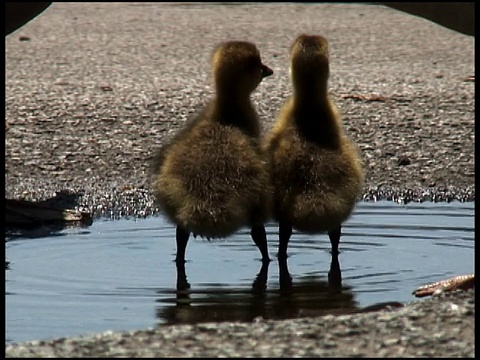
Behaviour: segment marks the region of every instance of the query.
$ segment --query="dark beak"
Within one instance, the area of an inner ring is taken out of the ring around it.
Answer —
[[[264,78],[272,75],[273,74],[273,70],[267,66],[262,64],[262,77]]]

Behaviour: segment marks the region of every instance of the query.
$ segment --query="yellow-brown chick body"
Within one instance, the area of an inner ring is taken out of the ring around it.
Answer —
[[[234,41],[221,44],[214,51],[212,65],[216,88],[216,97],[167,144],[154,157],[154,170],[155,174],[154,189],[159,206],[168,219],[177,225],[177,246],[182,247],[179,243],[179,237],[184,239],[185,247],[190,233],[209,238],[225,238],[245,226],[252,228],[252,237],[262,253],[263,260],[268,260],[265,231],[263,225],[269,216],[269,203],[271,199],[271,187],[267,163],[260,146],[260,128],[259,119],[250,97],[263,78],[272,74],[272,70],[262,64],[258,50],[254,44],[247,42]],[[177,261],[183,261],[182,249],[177,249]]]
[[[362,162],[358,148],[344,132],[339,111],[328,94],[329,61],[327,40],[323,36],[302,34],[296,39],[291,48],[291,76],[295,93],[284,104],[271,131],[266,137],[264,146],[269,154],[274,195],[273,217],[280,222],[280,240],[279,257],[286,257],[287,245],[293,228],[302,232],[311,233],[328,232],[332,243],[332,252],[337,253],[341,225],[350,215],[362,191],[364,178]]]

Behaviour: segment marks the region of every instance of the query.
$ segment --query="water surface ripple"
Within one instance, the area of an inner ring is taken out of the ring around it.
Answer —
[[[327,234],[313,236],[294,232],[290,242],[287,263],[279,263],[275,257],[278,243],[277,223],[269,223],[266,227],[272,261],[268,266],[262,266],[260,254],[250,237],[248,229],[243,229],[228,239],[209,242],[200,238],[191,238],[187,247],[185,268],[177,270],[175,264],[175,230],[161,217],[149,217],[145,219],[99,220],[87,228],[46,229],[18,236],[6,236],[6,256],[10,263],[6,273],[6,343],[100,332],[108,330],[131,330],[162,324],[233,320],[250,321],[259,316],[272,319],[347,313],[381,302],[396,301],[404,303],[415,299],[410,293],[420,285],[456,275],[474,272],[474,203],[410,203],[402,206],[392,202],[359,202],[353,216],[344,224],[339,258],[332,258]]]

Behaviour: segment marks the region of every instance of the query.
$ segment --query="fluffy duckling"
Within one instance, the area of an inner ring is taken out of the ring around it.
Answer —
[[[302,34],[296,38],[290,49],[290,73],[293,86],[293,95],[284,104],[271,131],[265,138],[264,146],[270,157],[271,175],[274,191],[273,217],[279,222],[279,259],[285,259],[292,228],[305,233],[317,233],[328,232],[332,248],[332,254],[337,254],[341,233],[341,225],[350,215],[362,190],[364,178],[362,163],[358,149],[343,131],[340,114],[328,93],[329,63],[328,41],[323,36]]]
[[[259,51],[253,43],[241,41],[230,41],[218,45],[213,53],[212,64],[216,95],[197,116],[189,120],[185,128],[178,132],[154,157],[154,192],[160,208],[166,217],[176,225],[177,263],[184,262],[186,245],[191,233],[209,238],[221,238],[229,236],[244,226],[250,227],[253,240],[261,252],[263,261],[269,261],[264,223],[269,217],[269,202],[271,198],[271,188],[267,163],[261,150],[260,141],[261,130],[258,116],[250,97],[264,77],[272,75],[273,71],[262,63]]]

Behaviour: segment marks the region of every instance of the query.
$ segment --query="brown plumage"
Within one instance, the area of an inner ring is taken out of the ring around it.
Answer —
[[[220,44],[213,53],[212,66],[216,92],[216,97],[167,144],[156,154],[154,162],[154,189],[159,206],[167,218],[177,226],[177,261],[184,261],[184,252],[190,233],[209,238],[220,238],[229,236],[244,226],[250,227],[253,240],[261,251],[263,260],[269,260],[264,225],[269,215],[269,203],[271,196],[268,168],[260,147],[260,126],[258,116],[250,98],[251,94],[265,77],[270,75],[274,72],[262,63],[258,49],[252,43],[240,41],[231,41]]]
[[[278,258],[285,258],[288,244],[293,228],[301,232],[312,233],[329,232],[333,253],[337,254],[342,224],[350,215],[362,191],[364,178],[361,158],[357,147],[344,132],[340,115],[333,101],[328,94],[329,63],[328,42],[323,36],[302,34],[295,39],[290,51],[291,64],[290,69],[293,86],[293,94],[284,104],[270,133],[266,136],[264,146],[269,155],[271,167],[271,176],[274,189],[273,216],[279,223],[280,244]]]

